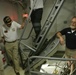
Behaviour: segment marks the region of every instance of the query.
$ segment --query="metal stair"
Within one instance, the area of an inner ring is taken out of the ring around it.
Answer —
[[[35,46],[36,52],[34,53],[35,52],[30,52],[29,56],[34,55],[38,55],[41,50],[41,49],[46,41],[47,41],[47,37],[46,39],[47,35],[47,33],[48,33],[56,17],[64,1],[65,0],[56,0],[56,1],[53,7],[52,8],[52,9],[48,16],[44,25],[38,37],[35,42]]]
[[[38,52],[39,56],[53,56],[51,54],[54,54],[54,52],[57,52],[53,50],[57,45],[58,44],[58,40],[56,40],[55,42],[52,42],[52,44],[49,43],[46,48],[46,47],[43,52],[41,52],[41,48],[43,47],[44,43],[46,41],[46,37],[48,32],[48,33],[63,3],[65,0],[56,0],[56,1],[53,7],[52,7],[52,9],[49,15],[49,14],[47,19],[42,29],[42,31],[40,32],[40,34],[39,34],[38,38],[36,39],[36,41],[35,41],[35,49],[36,49],[36,52],[35,53],[33,52],[32,53],[30,52],[30,55],[29,56],[31,56],[31,55],[33,56],[33,55],[37,55]],[[36,59],[31,63],[31,65],[30,65],[32,69],[35,69],[44,62],[44,60],[38,60],[38,59],[36,60]],[[28,70],[28,68],[26,68],[27,70],[26,71]],[[40,52],[41,52],[41,53]]]
[[[55,48],[56,48],[59,42],[59,41],[54,35],[51,40],[50,39],[47,46],[42,53],[41,52],[39,56],[45,56],[43,57],[49,56],[49,57],[54,55],[57,51]],[[42,64],[46,61],[45,60],[37,59],[36,58],[33,62],[31,59],[30,64],[31,69],[36,69]],[[28,70],[28,64],[26,63],[27,64],[25,72],[29,71]],[[32,61],[32,62],[31,63],[31,61]]]

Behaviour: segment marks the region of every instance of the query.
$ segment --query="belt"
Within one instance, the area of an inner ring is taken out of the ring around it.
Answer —
[[[13,40],[15,41],[9,41],[11,42],[8,41],[4,41],[7,43],[13,43],[17,41],[18,40]]]

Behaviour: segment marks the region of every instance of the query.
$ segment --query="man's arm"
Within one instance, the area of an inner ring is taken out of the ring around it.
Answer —
[[[23,20],[22,24],[20,28],[23,29],[25,25],[25,19],[27,18],[23,18]]]
[[[23,14],[23,20],[22,18],[23,23],[22,21],[21,29],[23,29],[25,25],[25,21],[28,17],[28,14]]]
[[[56,36],[58,37],[61,45],[65,44],[64,43],[64,39],[61,33],[59,32],[57,32]]]

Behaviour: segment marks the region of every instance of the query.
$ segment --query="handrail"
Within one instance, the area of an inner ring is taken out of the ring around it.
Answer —
[[[27,40],[30,36],[33,30],[33,27],[32,27],[29,34],[26,38],[22,38],[21,40]]]
[[[76,59],[72,58],[73,59],[67,58],[61,58],[49,57],[37,56],[32,56],[28,58],[28,63],[29,75],[33,75],[30,73],[42,74],[42,73],[34,71],[33,72],[30,68],[30,60],[34,58],[41,59],[45,59],[52,60],[65,61],[76,61]],[[48,75],[53,75],[51,74],[50,74]]]
[[[34,52],[36,52],[36,50],[27,45],[22,42],[20,43]]]
[[[29,60],[35,58],[39,59],[43,59],[54,60],[67,61],[67,60],[70,61],[76,61],[76,59],[72,58],[73,59],[67,58],[60,58],[50,57],[38,56],[33,56],[29,57]]]

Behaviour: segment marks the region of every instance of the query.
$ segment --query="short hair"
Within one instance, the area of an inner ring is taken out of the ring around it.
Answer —
[[[76,16],[73,16],[72,19],[75,18],[76,18]]]
[[[3,19],[4,23],[6,24],[12,21],[10,17],[9,16],[5,16]]]

